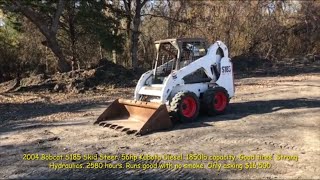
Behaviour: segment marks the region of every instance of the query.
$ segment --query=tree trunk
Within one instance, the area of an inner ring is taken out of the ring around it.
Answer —
[[[127,25],[126,23],[127,33],[126,31],[128,39],[126,43],[126,46],[130,51],[126,51],[126,56],[127,56],[125,61],[125,65],[128,67],[132,67],[131,51],[132,46],[132,38],[131,23],[132,22],[131,17],[127,17],[127,23],[126,21]]]
[[[57,68],[59,72],[67,72],[71,70],[71,66],[70,65],[66,60],[60,47],[55,37],[53,36],[49,37],[47,37],[48,45],[48,46],[56,56],[58,59],[58,66]]]
[[[58,66],[57,68],[59,72],[66,72],[71,70],[71,66],[70,65],[66,60],[56,37],[58,28],[59,27],[60,17],[64,9],[64,6],[66,1],[64,0],[59,0],[58,4],[57,5],[57,9],[55,14],[52,18],[51,27],[46,23],[44,22],[47,22],[43,15],[29,7],[22,4],[21,5],[21,1],[15,0],[16,1],[12,1],[12,5],[16,8],[26,17],[32,22],[33,22],[40,31],[46,38],[47,42],[47,46],[51,49],[58,59]]]
[[[127,34],[129,38],[129,43],[131,63],[131,67],[135,70],[137,69],[138,65],[138,46],[139,38],[140,34],[139,29],[141,22],[141,11],[143,7],[148,1],[149,0],[135,0],[135,9],[134,11],[131,7],[132,0],[123,0],[123,1],[127,16]],[[131,22],[132,24],[132,30],[131,27]]]
[[[138,53],[137,55],[138,49],[138,45],[140,33],[139,34],[140,19],[140,15],[139,17],[135,17],[133,21],[134,24],[133,25],[132,40],[131,54],[132,62],[132,68],[135,70],[138,66]]]
[[[71,67],[73,72],[76,69],[80,70],[80,63],[77,57],[76,46],[77,39],[76,34],[75,24],[74,19],[75,21],[74,8],[74,3],[72,3],[69,12],[68,17],[69,31],[69,35],[71,42],[72,58],[71,62],[72,60]]]
[[[143,5],[140,0],[136,0],[136,9],[135,14],[133,20],[133,29],[131,39],[131,53],[132,67],[135,71],[137,69],[138,65],[138,53],[137,55],[138,50],[138,46],[139,38],[140,34],[139,29],[141,22],[141,13],[142,5]]]

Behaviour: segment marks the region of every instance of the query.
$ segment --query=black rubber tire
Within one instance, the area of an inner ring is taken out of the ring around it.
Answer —
[[[229,104],[229,97],[228,93],[225,88],[218,86],[210,88],[206,91],[205,91],[202,97],[201,101],[201,105],[203,112],[207,113],[210,116],[217,115],[225,113],[226,110]],[[214,105],[216,100],[215,99],[217,93],[218,93],[222,92],[224,95],[226,99],[226,104],[223,110],[219,109],[220,110],[216,109]]]
[[[178,121],[183,123],[186,122],[191,122],[195,121],[199,114],[200,107],[200,103],[199,99],[196,95],[195,93],[191,92],[187,91],[189,92],[178,92],[172,99],[170,103],[170,114],[175,121]],[[184,107],[184,103],[183,103],[186,98],[190,98],[190,97],[194,99],[195,101],[196,109],[194,115],[191,116],[193,117],[188,117],[183,114]]]

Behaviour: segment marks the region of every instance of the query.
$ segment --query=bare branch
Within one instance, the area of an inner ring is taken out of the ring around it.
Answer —
[[[141,7],[143,7],[146,3],[147,2],[150,0],[143,0],[141,3]]]
[[[148,14],[143,14],[140,16],[147,16],[161,18],[168,20],[171,20],[175,22],[183,23],[188,24],[188,20],[187,19],[181,20],[174,18],[162,15]]]
[[[131,15],[131,0],[123,0],[124,5],[126,13],[128,16]]]

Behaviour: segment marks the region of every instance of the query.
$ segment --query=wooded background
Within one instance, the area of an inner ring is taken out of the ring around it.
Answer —
[[[231,57],[242,56],[253,56],[265,59],[271,62],[276,62],[287,57],[302,56],[320,54],[320,2],[315,0],[303,1],[281,0],[259,0],[255,1],[247,0],[221,1],[171,0],[94,0],[0,0],[0,82],[19,77],[42,73],[51,74],[79,69],[87,69],[96,67],[100,59],[106,59],[134,70],[141,68],[146,69],[151,67],[155,55],[153,42],[160,39],[182,37],[202,37],[207,39],[210,44],[219,39],[226,43],[231,53]]]

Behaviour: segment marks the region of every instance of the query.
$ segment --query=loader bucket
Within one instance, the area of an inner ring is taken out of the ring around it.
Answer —
[[[150,102],[138,101],[121,99],[117,99],[100,115],[94,124],[99,124],[100,126],[109,127],[113,129],[120,130],[125,132],[129,134],[143,135],[155,131],[162,130],[172,128],[172,124],[165,104],[154,103]]]

